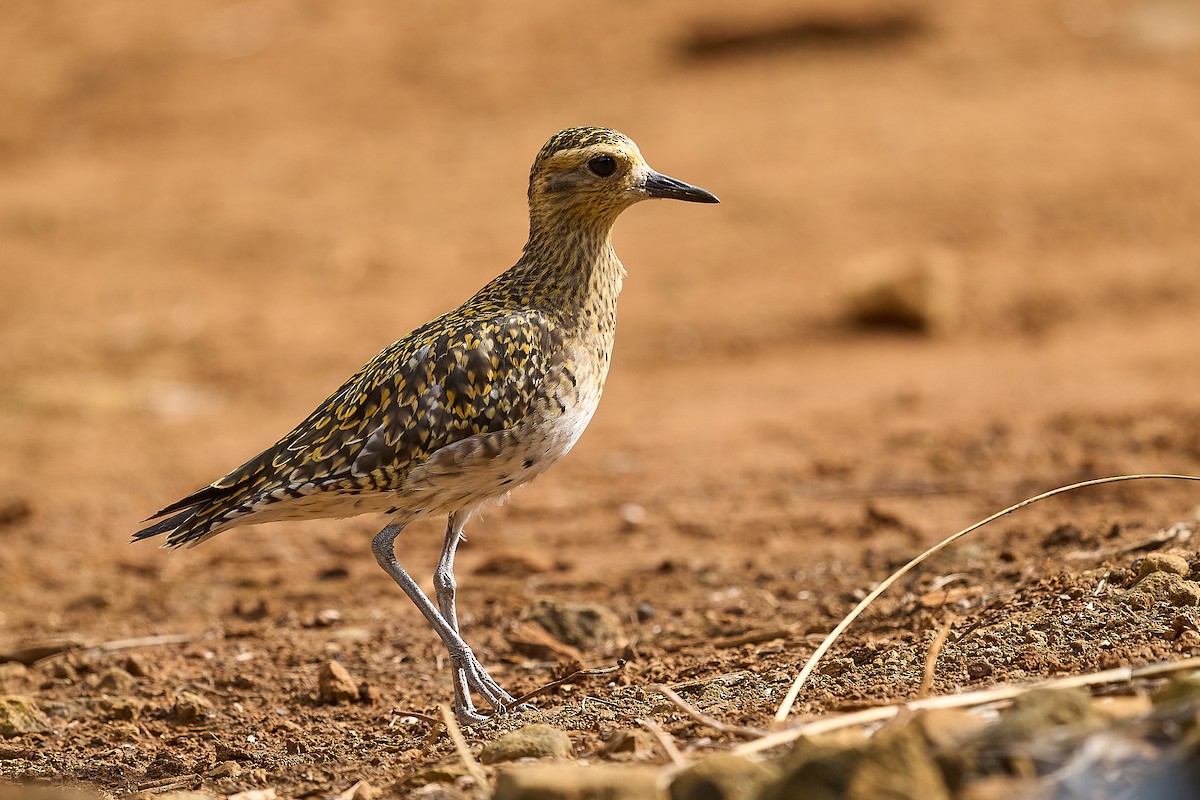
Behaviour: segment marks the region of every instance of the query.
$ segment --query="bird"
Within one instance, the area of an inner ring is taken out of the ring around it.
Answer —
[[[544,472],[574,447],[596,410],[610,366],[616,326],[616,306],[626,272],[616,254],[611,235],[616,217],[633,204],[651,197],[718,204],[713,193],[652,170],[631,138],[608,127],[571,127],[554,134],[539,151],[531,168],[528,187],[529,237],[517,261],[462,304],[385,347],[279,441],[224,476],[160,510],[133,537],[134,542],[166,534],[164,548],[192,547],[232,527],[277,521],[383,514],[387,525],[371,541],[376,560],[429,622],[449,653],[456,719],[469,726],[488,718],[472,700],[475,694],[498,715],[529,710],[492,678],[460,633],[456,604],[455,554],[471,516]],[[444,515],[448,518],[443,547],[433,578],[435,603],[397,561],[396,540],[413,520]]]

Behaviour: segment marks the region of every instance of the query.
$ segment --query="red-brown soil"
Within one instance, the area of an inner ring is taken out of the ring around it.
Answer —
[[[49,714],[45,731],[0,742],[0,777],[61,779],[116,793],[173,783],[220,793],[270,786],[282,797],[337,794],[361,779],[389,787],[453,752],[423,719],[451,696],[441,644],[369,554],[374,518],[273,525],[233,531],[189,552],[127,544],[141,519],[269,445],[382,346],[463,299],[514,260],[524,240],[526,170],[542,141],[568,124],[607,124],[631,134],[655,168],[713,190],[723,205],[641,204],[619,220],[615,241],[628,270],[614,365],[598,416],[570,458],[470,527],[458,568],[464,631],[502,684],[525,693],[567,668],[513,644],[513,627],[539,597],[604,605],[621,618],[623,642],[582,650],[586,667],[628,662],[617,675],[560,687],[537,702],[584,756],[649,714],[689,753],[723,746],[648,692],[653,683],[684,684],[686,697],[725,721],[765,726],[799,666],[861,594],[926,545],[1026,495],[1083,478],[1138,471],[1200,472],[1200,12],[1189,2],[918,4],[903,25],[877,24],[892,5],[802,4],[795,12],[837,22],[778,37],[752,34],[797,25],[765,0],[579,7],[547,1],[486,5],[298,0],[92,4],[20,0],[0,20],[0,651],[60,638],[87,645],[176,633],[189,641],[105,652],[78,650],[4,674],[0,692],[31,697]],[[948,618],[955,623],[932,690],[940,693],[1189,655],[1195,608],[1120,605],[1132,568],[1161,529],[1198,520],[1197,485],[1148,482],[1082,491],[1019,512],[936,557],[869,610],[828,656],[843,665],[809,684],[795,712],[812,715],[915,696],[929,644]],[[959,264],[958,323],[934,337],[857,328],[844,320],[846,274],[861,259],[938,247]],[[319,704],[316,674],[332,658],[370,688],[363,702]],[[406,531],[401,562],[428,577],[442,541],[437,524]],[[144,672],[121,704],[98,681],[113,666]],[[182,721],[173,708],[184,690],[211,702],[212,714]],[[1022,620],[1042,626],[1040,640],[989,633]],[[1183,536],[1164,545],[1194,561],[1200,544]],[[467,732],[482,740],[516,724],[508,719]],[[745,46],[711,46],[731,30]]]

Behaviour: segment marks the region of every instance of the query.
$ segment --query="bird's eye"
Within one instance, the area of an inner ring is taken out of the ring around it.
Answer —
[[[602,155],[591,159],[588,163],[589,170],[594,174],[600,177],[607,177],[612,175],[616,170],[617,165],[616,161],[612,156],[606,155]]]

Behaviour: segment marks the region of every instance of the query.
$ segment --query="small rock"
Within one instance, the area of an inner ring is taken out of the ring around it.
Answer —
[[[616,730],[605,743],[602,752],[605,756],[616,757],[629,757],[638,758],[647,757],[655,753],[657,749],[655,744],[648,733],[644,730],[638,729]]]
[[[1191,671],[1174,676],[1167,685],[1153,695],[1152,700],[1154,706],[1161,708],[1167,708],[1172,706],[1190,704],[1200,705],[1200,671]]]
[[[173,718],[178,722],[184,724],[194,724],[203,722],[211,718],[215,713],[213,704],[206,698],[196,693],[188,691],[182,691],[175,696],[172,712]]]
[[[0,498],[0,527],[12,525],[22,522],[32,516],[32,507],[27,499],[14,497]]]
[[[498,777],[493,800],[601,800],[655,800],[663,796],[657,785],[659,770],[648,766],[601,765],[583,766],[567,763],[529,765],[503,770]]]
[[[189,763],[179,756],[168,751],[158,751],[145,767],[144,778],[148,780],[154,780],[190,774],[192,771]]]
[[[543,724],[533,724],[504,735],[486,744],[480,754],[479,759],[483,764],[493,764],[525,758],[569,758],[572,754],[572,745],[569,737],[559,729]]]
[[[326,608],[317,612],[313,621],[312,625],[319,628],[330,627],[341,621],[342,617],[341,613],[336,609],[330,608]]]
[[[1187,580],[1178,574],[1171,572],[1153,572],[1145,576],[1121,596],[1131,607],[1144,609],[1162,603],[1178,606],[1200,606],[1200,584]]]
[[[1150,698],[1143,694],[1100,697],[1095,698],[1093,704],[1096,711],[1103,719],[1114,722],[1127,720],[1142,716],[1151,712],[1153,708],[1153,704]]]
[[[149,677],[153,671],[150,665],[143,656],[136,654],[131,654],[125,659],[124,666],[124,670],[132,676],[138,678]]]
[[[647,602],[643,602],[638,605],[635,611],[638,622],[645,622],[653,618],[656,613],[655,607],[651,604]]]
[[[851,658],[842,658],[840,659],[832,659],[820,662],[820,665],[817,671],[821,674],[831,677],[838,677],[849,670],[853,670],[855,663]]]
[[[0,664],[0,691],[10,691],[24,687],[30,681],[31,673],[25,665],[18,662],[5,662]]]
[[[568,663],[574,663],[582,660],[582,654],[578,649],[558,640],[539,624],[527,621],[516,623],[508,633],[507,638],[510,645],[515,651],[530,657],[542,660],[557,660]]]
[[[474,570],[474,574],[485,575],[498,575],[519,578],[549,572],[554,568],[553,562],[537,554],[522,552],[500,552],[489,557]]]
[[[647,515],[645,508],[639,504],[631,503],[625,503],[618,510],[618,514],[621,520],[623,530],[628,531],[632,531],[641,527],[645,522]]]
[[[98,706],[110,720],[122,720],[131,721],[139,718],[145,706],[145,702],[137,698],[123,697],[105,697],[98,700]]]
[[[95,680],[95,689],[113,695],[129,695],[136,686],[136,678],[124,669],[112,668],[99,675]]]
[[[528,612],[528,618],[539,624],[555,638],[573,647],[586,648],[608,648],[621,645],[624,639],[617,615],[607,607],[586,603],[564,603],[544,598],[536,601]]]
[[[338,800],[373,800],[380,795],[380,790],[364,780],[360,780],[338,795]]]
[[[251,621],[260,621],[267,618],[271,613],[270,605],[266,599],[259,599],[253,604],[244,603],[240,599],[235,605],[233,609],[233,614],[244,620]]]
[[[1138,581],[1155,572],[1164,572],[1171,573],[1186,577],[1190,571],[1190,567],[1186,559],[1178,555],[1162,553],[1150,553],[1142,561],[1138,569],[1137,576]]]
[[[720,754],[705,759],[677,775],[670,785],[669,789],[671,800],[755,800],[767,784],[777,778],[778,770],[775,766],[753,761],[730,754]]]
[[[1066,726],[1078,729],[1086,729],[1098,723],[1090,694],[1084,689],[1052,689],[1042,688],[1028,691],[1014,699],[1012,709],[999,720],[985,731],[985,736],[994,741],[1025,741],[1049,729]]]
[[[359,699],[359,688],[357,684],[343,665],[336,661],[330,660],[321,666],[318,676],[320,701],[331,704]]]
[[[952,252],[939,248],[931,247],[917,250],[886,250],[870,254],[849,265],[845,305],[847,315],[853,323],[866,327],[892,327],[927,333],[943,333],[955,328],[960,316],[959,277],[959,259]]]
[[[406,779],[397,784],[397,788],[406,789],[416,786],[431,784],[452,784],[470,774],[461,761],[456,759],[432,765],[411,775]]]
[[[8,738],[30,733],[46,730],[48,726],[48,720],[32,698],[16,695],[0,696],[0,737]]]
[[[863,744],[847,746],[814,741],[798,741],[789,755],[782,759],[783,777],[766,788],[760,796],[765,800],[789,800],[796,797],[841,798],[848,800],[873,800],[877,798],[921,798],[925,800],[949,800],[950,795],[940,770],[922,734],[914,725],[883,728]]]
[[[206,777],[215,778],[225,778],[236,779],[240,777],[242,772],[240,764],[236,761],[231,760],[227,760],[219,763],[214,767],[205,773]]]
[[[964,742],[979,734],[987,724],[982,716],[960,709],[947,708],[945,709],[924,709],[914,715],[912,722],[924,735],[926,740],[936,750],[954,749]]]
[[[980,659],[968,663],[966,668],[969,679],[978,680],[989,676],[993,674],[994,668],[988,661]]]

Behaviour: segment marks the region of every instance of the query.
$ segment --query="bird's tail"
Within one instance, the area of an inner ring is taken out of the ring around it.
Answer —
[[[138,541],[167,533],[166,547],[192,546],[224,529],[224,523],[229,522],[230,500],[237,493],[235,487],[222,488],[211,484],[166,507],[151,517],[146,521],[160,519],[160,521],[134,533],[132,540]]]

